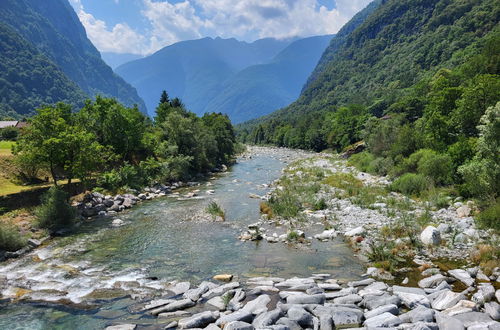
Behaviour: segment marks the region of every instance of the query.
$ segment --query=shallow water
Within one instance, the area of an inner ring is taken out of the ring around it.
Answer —
[[[166,197],[146,202],[119,216],[127,224],[119,228],[110,228],[111,219],[98,219],[81,225],[76,235],[59,239],[23,258],[0,265],[0,275],[7,276],[10,288],[1,293],[5,296],[20,296],[34,300],[43,300],[43,303],[30,303],[6,304],[0,307],[0,329],[99,329],[119,320],[128,320],[134,323],[153,324],[158,321],[139,314],[129,314],[126,309],[136,302],[128,298],[122,298],[124,290],[140,295],[149,295],[160,289],[166,280],[187,280],[195,284],[218,273],[231,273],[241,278],[259,275],[274,275],[283,277],[308,276],[312,273],[329,273],[339,279],[357,279],[364,270],[362,264],[354,257],[352,251],[340,239],[326,243],[314,242],[310,248],[299,249],[281,244],[272,244],[265,242],[240,242],[237,237],[241,230],[259,219],[259,200],[249,198],[250,193],[262,195],[268,190],[264,186],[279,177],[285,162],[277,156],[261,155],[240,162],[229,171],[211,182],[198,187],[201,198],[180,201],[172,197]],[[211,200],[217,201],[226,211],[226,222],[222,223],[192,221],[192,217]],[[58,301],[62,300],[72,305],[92,303],[92,308],[85,309],[59,304],[48,305],[46,301]],[[208,195],[206,190],[215,190],[215,195]],[[27,293],[17,288],[28,289]]]

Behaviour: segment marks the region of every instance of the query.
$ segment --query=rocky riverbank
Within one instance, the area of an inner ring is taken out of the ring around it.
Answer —
[[[145,313],[158,319],[157,325],[149,328],[160,329],[240,329],[278,329],[282,330],[315,329],[321,330],[363,327],[359,329],[447,329],[452,330],[471,329],[500,329],[500,306],[497,302],[500,298],[500,290],[496,291],[491,284],[482,284],[473,296],[468,289],[461,292],[454,291],[457,278],[464,279],[466,275],[450,272],[447,276],[437,275],[421,280],[416,287],[389,285],[371,278],[345,283],[332,278],[329,274],[315,274],[307,278],[292,278],[288,279],[271,277],[250,278],[243,282],[233,281],[225,284],[206,281],[193,288],[189,282],[173,282],[161,298],[140,303],[132,308],[138,313]],[[106,329],[111,330],[142,328],[134,324],[117,322]],[[231,275],[221,275],[214,278],[230,281],[233,279]]]

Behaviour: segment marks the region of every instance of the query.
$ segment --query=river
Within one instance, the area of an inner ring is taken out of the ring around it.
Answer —
[[[243,228],[259,219],[259,200],[249,198],[250,193],[264,195],[269,188],[265,185],[277,179],[294,151],[257,149],[261,151],[248,159],[242,159],[227,172],[197,187],[199,198],[182,200],[169,196],[145,202],[118,217],[126,222],[124,227],[112,228],[110,218],[95,219],[84,223],[74,235],[57,239],[19,259],[0,264],[0,275],[7,284],[2,293],[3,297],[19,297],[13,302],[5,301],[0,307],[0,329],[102,329],[113,321],[122,320],[153,327],[158,320],[133,311],[138,300],[156,294],[168,280],[187,280],[195,284],[221,273],[229,273],[241,278],[260,275],[289,276],[308,276],[314,273],[328,273],[339,279],[358,279],[364,270],[363,264],[355,258],[351,249],[339,239],[325,243],[314,241],[310,247],[298,249],[292,246],[262,242],[240,242],[237,237]],[[217,201],[226,211],[226,221],[222,223],[192,221],[192,217],[211,200]],[[215,190],[214,195],[208,195],[207,190]]]

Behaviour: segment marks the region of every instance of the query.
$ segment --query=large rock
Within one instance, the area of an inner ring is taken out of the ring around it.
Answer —
[[[489,302],[484,305],[485,312],[493,319],[498,321],[499,319],[500,321],[500,305],[496,302]]]
[[[313,316],[302,308],[298,307],[293,307],[289,309],[287,314],[289,319],[297,322],[298,324],[304,328],[309,328],[313,326]]]
[[[183,297],[191,300],[196,302],[200,299],[202,295],[211,289],[212,289],[218,286],[214,284],[209,282],[203,282],[196,288],[194,288],[187,291],[183,294]]]
[[[358,236],[363,234],[365,230],[363,226],[359,226],[361,227],[357,227],[346,232],[345,233],[344,235],[348,237]]]
[[[471,208],[466,205],[461,205],[456,211],[458,217],[460,218],[469,217],[471,213]]]
[[[333,300],[335,304],[356,304],[362,301],[363,298],[360,296],[356,294],[352,294],[345,296],[337,298],[336,298]]]
[[[284,317],[278,320],[276,324],[278,325],[282,325],[288,328],[288,330],[302,330],[302,328],[297,322]],[[330,329],[324,329],[327,330],[332,330]]]
[[[401,298],[403,304],[407,307],[411,309],[415,308],[418,306],[430,307],[430,302],[428,298],[425,295],[412,293],[404,292],[399,292],[398,291],[397,296]]]
[[[382,327],[396,327],[402,323],[400,318],[390,313],[386,312],[366,320],[363,325],[369,329],[371,328]]]
[[[460,300],[457,304],[449,308],[445,309],[442,313],[448,315],[448,316],[452,316],[463,313],[471,312],[475,310],[476,308],[476,303],[466,300]]]
[[[224,327],[224,330],[254,330],[255,328],[250,324],[245,322],[239,321],[228,322]]]
[[[366,307],[367,309],[372,310],[378,307],[386,305],[393,304],[397,306],[401,306],[401,300],[400,298],[396,296],[391,296],[386,295],[382,296],[370,296],[364,297],[363,302],[362,300],[362,305]]]
[[[154,309],[151,312],[152,315],[157,315],[161,313],[168,312],[176,311],[179,310],[194,306],[195,304],[192,300],[188,299],[182,299],[184,300],[175,301],[165,306]]]
[[[218,296],[216,297],[214,297],[207,301],[206,304],[212,306],[216,308],[220,311],[222,311],[226,309],[226,305],[222,297]]]
[[[453,277],[457,279],[463,283],[468,286],[472,286],[475,282],[475,281],[466,270],[460,269],[456,269],[452,270],[449,270],[448,273]]]
[[[227,292],[228,291],[239,287],[241,285],[237,282],[232,282],[220,286],[214,287],[216,288],[211,289],[202,295],[202,297],[206,299],[210,299],[217,296],[221,296]]]
[[[271,325],[275,324],[278,319],[282,316],[282,311],[279,309],[274,309],[274,310],[267,312],[263,313],[256,317],[252,324],[255,328],[259,329],[263,329]]]
[[[437,274],[423,279],[418,282],[418,286],[422,288],[430,288],[435,287],[441,283],[442,282],[446,280],[446,277],[441,274]]]
[[[355,307],[351,307],[335,305],[330,306],[328,303],[328,306],[317,306],[313,311],[314,315],[321,319],[327,316],[331,317],[334,323],[335,327],[347,326],[352,327],[361,324],[363,317],[363,311]]]
[[[440,292],[432,302],[432,308],[433,308],[440,311],[451,307],[455,305],[461,300],[465,299],[465,298],[464,294],[460,293],[453,292],[449,290],[442,290],[444,291]]]
[[[242,311],[246,311],[251,313],[255,315],[257,315],[268,311],[268,307],[267,306],[271,299],[269,295],[260,295],[255,299],[253,300],[248,302],[242,309]]]
[[[440,330],[465,330],[465,327],[463,323],[459,320],[453,317],[451,317],[442,313],[436,313],[435,317]]]
[[[337,237],[337,234],[335,230],[326,230],[320,234],[314,235],[314,239],[315,238],[319,240],[326,240],[331,239]]]
[[[325,294],[308,295],[306,294],[300,294],[296,295],[291,295],[287,297],[287,303],[290,304],[324,304],[326,298]]]
[[[374,309],[365,313],[364,316],[367,319],[377,316],[386,312],[388,312],[394,315],[398,315],[399,313],[399,309],[396,305],[392,304],[388,304],[390,305],[381,306]]]
[[[436,246],[440,244],[441,242],[441,237],[440,233],[436,228],[432,226],[427,226],[422,232],[420,236],[420,238],[423,244],[428,245],[432,245]]]
[[[399,318],[405,323],[430,322],[434,322],[434,316],[435,312],[433,309],[427,308],[423,306],[420,306],[415,309],[411,310],[408,312],[400,315]]]
[[[470,313],[465,313],[456,315],[453,317],[463,323],[466,328],[468,328],[474,325],[483,324],[492,324],[497,323],[492,320],[488,314],[479,312],[468,312]]]
[[[104,329],[106,330],[132,330],[136,329],[136,325],[134,324],[121,324],[119,325],[109,326]]]
[[[178,327],[181,329],[199,328],[203,328],[211,323],[215,322],[219,316],[219,312],[204,311],[206,312],[199,313],[187,318],[182,319],[178,321]]]
[[[216,322],[216,325],[221,326],[223,326],[231,322],[237,321],[248,322],[252,322],[254,315],[249,311],[244,310],[240,310],[233,313],[221,316]]]
[[[492,300],[495,296],[495,288],[489,283],[483,283],[481,284],[480,284],[477,292],[473,295],[472,300],[477,303],[481,305]]]

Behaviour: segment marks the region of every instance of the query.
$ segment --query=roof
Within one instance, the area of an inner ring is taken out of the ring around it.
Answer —
[[[0,128],[12,127],[16,127],[18,123],[18,121],[0,121]]]

